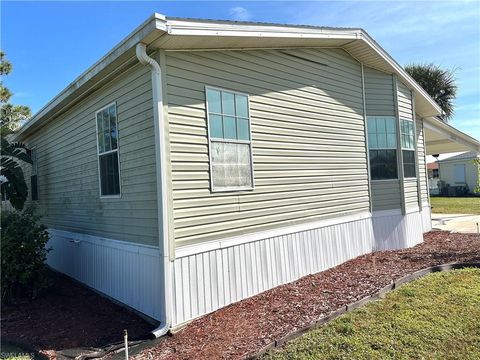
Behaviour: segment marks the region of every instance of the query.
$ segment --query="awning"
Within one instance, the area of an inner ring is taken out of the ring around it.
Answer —
[[[455,152],[470,151],[480,152],[480,142],[476,139],[443,122],[437,118],[434,117],[430,118],[425,118],[424,127],[426,154],[429,155]]]

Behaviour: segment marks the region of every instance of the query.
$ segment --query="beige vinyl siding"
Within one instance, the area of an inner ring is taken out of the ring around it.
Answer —
[[[393,79],[391,74],[387,74],[368,67],[364,67],[365,96],[366,106],[366,112],[367,116],[395,116],[394,96]]]
[[[423,124],[423,120],[417,117],[416,120],[417,154],[418,158],[418,163],[420,182],[419,181],[420,187],[421,199],[422,203],[427,203],[429,202],[427,186],[427,172],[426,167],[425,148],[424,137]]]
[[[406,208],[418,207],[417,183],[417,178],[411,178],[409,179],[405,179],[404,182],[405,202]]]
[[[397,82],[397,87],[398,105],[399,115],[400,119],[413,120],[412,105],[411,93],[409,89],[401,82]]]
[[[26,139],[27,143],[36,147],[38,156],[38,175],[39,207],[44,216],[42,221],[51,228],[83,233],[119,240],[158,245],[155,163],[151,81],[148,69],[137,65],[123,73],[110,82]],[[95,111],[116,101],[118,119],[121,197],[115,199],[99,198],[99,183]]]
[[[178,245],[232,236],[331,217],[368,211],[368,188],[362,107],[361,74],[360,64],[341,50],[298,49],[286,51],[270,50],[193,52],[167,52],[167,85],[169,112],[170,152],[172,170],[174,234]],[[205,84],[249,94],[251,117],[255,187],[253,191],[218,193],[210,193],[207,131],[205,107]]]
[[[400,209],[401,207],[400,185],[399,180],[382,180],[378,181],[373,181],[371,185],[372,197],[372,203],[373,211],[378,211],[396,209]]]
[[[401,82],[397,82],[397,87],[398,107],[399,115],[400,119],[413,120],[412,103],[411,93],[409,89]],[[408,178],[404,180],[405,205],[406,209],[418,206],[418,193],[417,191],[418,187],[417,178]],[[420,153],[417,153],[417,161],[419,161]],[[417,130],[417,137],[418,135],[418,128]]]
[[[387,74],[371,68],[364,67],[365,97],[367,116],[395,116],[394,94],[393,79],[391,74]],[[371,184],[372,198],[372,207],[373,211],[377,211],[395,209],[401,209],[400,183],[398,179],[386,180],[377,181],[373,180]]]

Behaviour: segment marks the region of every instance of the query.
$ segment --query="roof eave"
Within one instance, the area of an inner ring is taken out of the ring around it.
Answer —
[[[421,86],[388,54],[379,44],[364,31],[362,31],[363,40],[380,56],[392,67],[403,82],[406,82],[408,87],[416,93],[420,95],[431,107],[431,113],[427,114],[420,114],[424,117],[429,117],[441,115],[443,114],[443,110],[441,108]]]
[[[64,102],[66,99],[77,91],[90,80],[100,73],[129,50],[133,48],[140,42],[144,42],[149,43],[159,36],[166,32],[166,23],[165,16],[161,14],[155,13],[146,20],[104,56],[86,70],[73,81],[61,92],[51,100],[43,107],[16,132],[16,137],[20,138],[26,135],[35,128],[39,120],[47,116]]]
[[[128,51],[135,47],[137,43],[142,42],[154,45],[157,38],[164,36],[189,35],[193,36],[197,35],[217,37],[243,37],[268,38],[341,39],[365,42],[389,67],[411,89],[420,96],[422,108],[421,117],[438,115],[442,113],[441,109],[429,95],[410,77],[406,71],[387,54],[363,29],[327,28],[322,27],[292,26],[285,25],[244,23],[237,22],[207,21],[188,19],[167,18],[163,15],[155,13],[103,57],[78,77],[58,95],[39,111],[17,132],[17,136],[24,136],[35,128],[40,119],[47,117],[55,111],[63,108],[66,103],[70,104],[69,97],[86,88],[85,84],[99,74],[106,71],[107,67],[117,60]]]
[[[426,132],[425,137],[426,153],[429,155],[439,153],[444,153],[462,151],[471,151],[480,152],[480,142],[476,139],[466,134],[452,126],[443,122],[435,117],[429,117],[424,119],[424,127]],[[441,140],[436,140],[430,143],[429,144],[427,131],[431,131],[444,138]],[[442,149],[446,149],[449,143],[454,143],[458,144],[458,148],[447,151],[441,151]]]

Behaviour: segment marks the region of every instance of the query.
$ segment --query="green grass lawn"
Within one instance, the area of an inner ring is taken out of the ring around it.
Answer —
[[[431,197],[432,213],[459,214],[480,214],[480,197]]]
[[[283,348],[269,351],[262,359],[456,359],[480,359],[480,269],[465,269],[432,274],[404,286],[388,294],[385,299],[374,302],[345,315],[286,344]]]

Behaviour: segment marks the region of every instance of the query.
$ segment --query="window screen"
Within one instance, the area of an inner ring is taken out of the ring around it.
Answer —
[[[368,143],[369,151],[371,176],[372,180],[395,179],[397,178],[397,156],[396,149],[397,145],[396,134],[396,119],[393,117],[367,117],[368,137]]]
[[[101,196],[113,196],[120,195],[120,182],[119,167],[117,117],[116,110],[116,105],[112,104],[100,110],[96,114],[97,133],[98,145],[99,176],[100,182],[100,192]]]
[[[401,127],[401,141],[403,161],[404,175],[407,178],[416,177],[415,149],[415,137],[414,124],[412,120],[401,119],[400,123]]]
[[[416,170],[415,155],[415,151],[413,150],[402,150],[403,157],[404,177],[407,178],[416,177]]]
[[[206,87],[206,93],[208,116],[208,128],[210,148],[211,185],[212,191],[241,190],[253,188],[253,171],[251,150],[250,124],[248,100],[247,95],[225,90]]]

